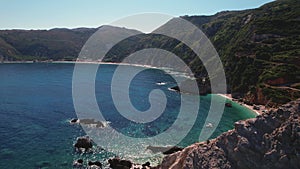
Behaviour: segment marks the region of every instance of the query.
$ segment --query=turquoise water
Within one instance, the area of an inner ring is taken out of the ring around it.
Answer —
[[[79,157],[92,160],[99,160],[104,163],[108,158],[118,154],[99,149],[91,154],[79,154],[74,151],[73,144],[77,137],[85,135],[85,133],[81,127],[76,125],[70,125],[67,121],[76,116],[73,104],[72,95],[72,79],[74,64],[0,64],[0,117],[1,121],[0,126],[0,168],[72,168],[72,162]],[[167,89],[175,85],[174,79],[163,71],[155,69],[149,69],[138,74],[133,80],[129,89],[130,97],[132,103],[138,110],[144,111],[151,107],[147,99],[150,91],[154,89],[158,89],[163,90],[168,100],[166,110],[156,121],[145,124],[135,123],[126,119],[120,115],[112,103],[112,99],[110,93],[110,84],[116,65],[101,65],[96,78],[96,89],[95,91],[98,104],[106,120],[111,122],[110,126],[117,131],[134,138],[141,138],[150,137],[162,133],[170,127],[178,115],[178,109],[180,105],[180,94]],[[221,121],[211,138],[215,137],[228,130],[233,128],[234,122],[243,119],[254,117],[254,113],[243,107],[238,104],[233,103],[233,108],[225,108]],[[200,97],[200,107],[196,122],[187,136],[183,139],[179,145],[186,146],[195,142],[199,141],[199,134],[204,123],[210,105],[211,95]],[[139,67],[123,66],[129,71],[133,69],[139,69]],[[166,85],[157,85],[156,82],[166,82]]]

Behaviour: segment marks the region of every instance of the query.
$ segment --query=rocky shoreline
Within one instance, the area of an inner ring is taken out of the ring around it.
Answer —
[[[298,99],[282,106],[275,110],[275,109],[257,116],[256,118],[249,119],[236,122],[234,129],[224,133],[217,138],[203,142],[194,144],[183,149],[179,149],[165,156],[161,164],[157,166],[151,166],[148,162],[144,164],[135,164],[130,161],[117,158],[119,157],[113,158],[108,161],[111,169],[144,169],[148,168],[155,169],[196,169],[205,169],[209,168],[224,169],[241,169],[239,168],[251,169],[255,168],[262,169],[279,169],[284,168],[295,169],[300,168],[300,99]]]
[[[194,144],[186,148],[182,151],[164,157],[163,162],[156,169],[182,169],[180,168],[193,169],[195,168],[200,169],[212,168],[227,169],[251,168],[268,169],[270,168],[275,169],[286,168],[293,169],[300,168],[300,99],[298,99],[282,106],[276,110],[274,110],[267,112],[252,119],[241,121],[235,123],[235,129],[231,130],[212,140]]]

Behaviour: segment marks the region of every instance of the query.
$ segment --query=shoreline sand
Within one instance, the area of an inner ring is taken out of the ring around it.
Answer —
[[[220,96],[232,101],[237,103],[241,105],[242,106],[246,107],[247,108],[253,112],[257,115],[260,115],[264,113],[263,111],[265,110],[265,107],[261,105],[260,106],[260,110],[256,110],[255,111],[254,106],[251,106],[246,104],[242,102],[233,101],[232,95],[230,94],[217,94]]]

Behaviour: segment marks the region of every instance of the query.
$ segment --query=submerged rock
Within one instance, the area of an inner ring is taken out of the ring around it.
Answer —
[[[40,161],[38,162],[34,165],[38,168],[44,168],[51,167],[51,162],[49,161]]]

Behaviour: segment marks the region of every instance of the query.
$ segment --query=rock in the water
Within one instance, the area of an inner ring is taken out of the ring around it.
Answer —
[[[84,167],[83,166],[83,160],[81,159],[77,159],[79,160],[75,160],[73,163],[73,167],[78,168]]]
[[[179,86],[173,86],[175,87],[171,87],[170,89],[176,91],[176,92],[180,92],[180,90]]]
[[[99,128],[105,127],[103,123],[99,121],[95,121],[95,119],[80,119],[80,124],[89,125],[93,125]]]
[[[230,103],[225,103],[225,106],[228,107],[232,107],[232,104]]]
[[[235,129],[231,130],[208,142],[196,143],[186,148],[179,152],[164,157],[163,162],[156,168],[163,169],[177,169],[181,168],[190,169],[205,169],[209,168],[228,169],[279,169],[287,168],[290,169],[300,169],[300,163],[300,99],[299,99],[274,110],[270,111],[256,117],[257,118],[237,122],[235,125]]]
[[[150,167],[150,162],[145,162],[147,163],[142,164],[143,167]]]
[[[79,119],[75,118],[73,119],[71,119],[70,122],[72,124],[80,122],[79,121]]]
[[[148,146],[146,149],[150,150],[154,153],[161,153],[165,154],[165,155],[174,153],[182,150],[184,148],[182,148],[175,146],[168,146],[164,147],[154,146]]]
[[[71,119],[70,122],[72,124],[79,124],[84,125],[88,127],[104,128],[105,127],[110,123],[108,122],[106,122],[98,121],[94,119],[81,119],[73,118],[75,119]]]
[[[88,164],[89,168],[94,169],[98,169],[102,168],[102,163],[98,161],[92,162],[93,161],[89,161]]]
[[[130,169],[132,166],[132,162],[127,160],[122,160],[118,158],[112,158],[114,159],[109,159],[108,161],[110,165],[111,168],[114,169]]]
[[[175,146],[173,147],[172,147],[166,151],[163,152],[163,154],[167,155],[172,154],[176,152],[184,150],[183,149],[183,148]]]
[[[81,149],[85,149],[86,151],[92,148],[93,147],[92,140],[88,137],[90,136],[85,136],[81,137],[78,137],[76,142],[74,146],[76,148],[80,150]]]
[[[174,86],[169,89],[176,91],[177,92],[193,94],[199,95],[205,95],[209,93],[211,93],[211,87],[209,81],[203,81],[203,78],[199,78],[192,80],[193,79],[188,79],[181,82],[179,86]]]

